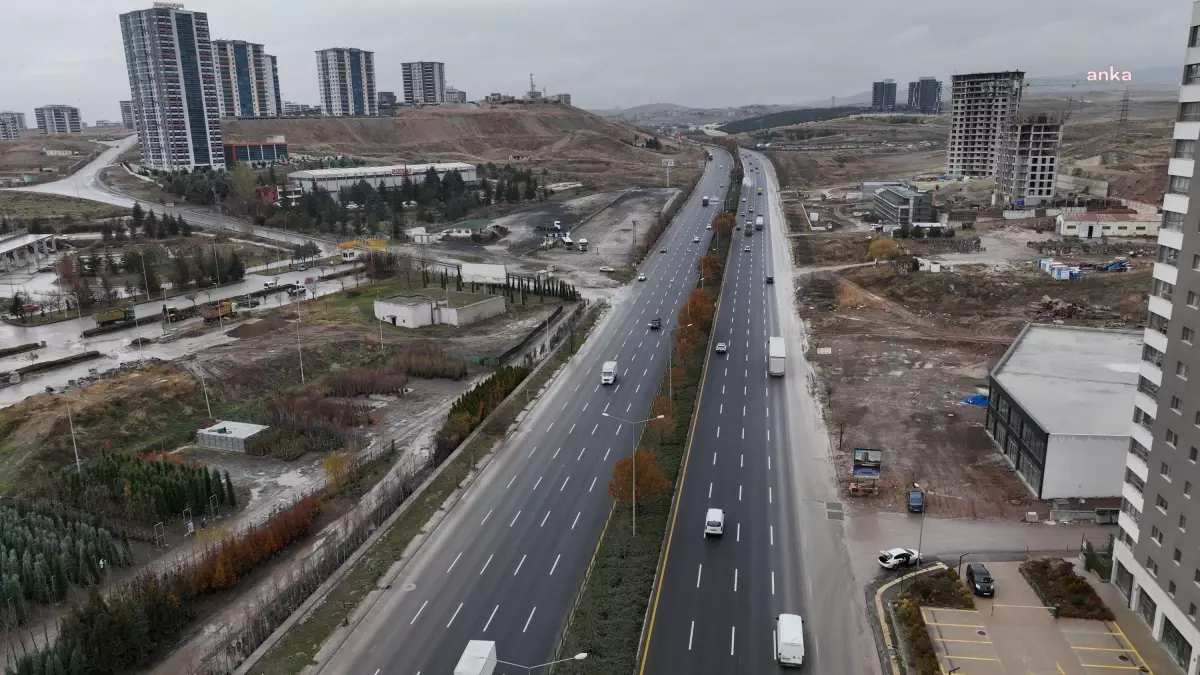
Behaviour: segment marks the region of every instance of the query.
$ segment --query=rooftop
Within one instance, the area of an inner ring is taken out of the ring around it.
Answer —
[[[246,439],[263,430],[270,428],[262,425],[232,421],[219,421],[209,427],[198,430],[198,435],[208,435],[221,436]]]
[[[1059,214],[1061,219],[1070,222],[1158,222],[1160,218],[1154,217],[1144,216],[1137,214],[1090,213],[1080,213],[1076,214]]]
[[[1129,436],[1132,398],[1141,363],[1142,335],[1137,332],[1036,324],[1028,324],[991,372],[992,378],[1012,396],[1027,414],[1047,433],[1107,436]]]
[[[422,176],[429,168],[433,168],[440,173],[456,170],[461,171],[475,171],[475,165],[459,162],[449,163],[417,164],[317,169],[293,172],[288,175],[289,179],[293,181],[327,178],[327,179],[397,175]]]
[[[884,185],[879,189],[892,192],[897,195],[906,199],[914,199],[925,193],[904,187],[893,185]]]
[[[35,243],[56,236],[52,233],[47,234],[24,234],[7,238],[0,238],[0,253],[7,253]]]

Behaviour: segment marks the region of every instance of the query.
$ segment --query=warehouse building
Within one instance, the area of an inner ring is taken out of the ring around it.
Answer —
[[[331,192],[335,192],[364,180],[372,186],[377,187],[381,184],[391,187],[401,186],[406,176],[414,183],[420,183],[429,168],[433,168],[443,180],[449,172],[457,171],[465,183],[472,184],[478,181],[476,167],[467,163],[456,162],[452,163],[425,164],[319,169],[294,172],[288,175],[289,182],[307,192],[311,191],[314,185]]]
[[[1121,493],[1126,455],[1130,446],[1129,404],[1137,386],[1143,346],[1140,333],[1055,325],[1028,324],[989,374],[989,399],[985,427],[1017,475],[1038,499],[1119,497]]]

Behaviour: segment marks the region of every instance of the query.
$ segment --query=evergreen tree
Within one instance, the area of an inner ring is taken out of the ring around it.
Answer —
[[[143,225],[146,237],[153,238],[157,237],[158,221],[155,213],[153,210],[149,210],[145,217],[145,221]]]
[[[140,228],[145,217],[145,213],[141,206],[137,201],[132,207],[131,216],[131,231],[135,228]]]
[[[192,229],[189,223],[181,216],[177,216],[177,221],[179,225],[180,231],[182,236],[187,237],[192,236]]]
[[[225,485],[225,489],[228,500],[228,505],[232,507],[237,507],[237,500],[234,488],[228,471],[225,471],[224,475]]]

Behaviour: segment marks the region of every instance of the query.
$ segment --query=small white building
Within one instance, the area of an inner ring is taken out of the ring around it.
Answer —
[[[49,263],[57,250],[56,242],[57,234],[30,234],[22,228],[6,235],[0,235],[0,272],[9,272],[45,263]]]
[[[1061,236],[1074,236],[1086,239],[1105,237],[1146,237],[1157,236],[1160,220],[1156,217],[1138,214],[1084,213],[1063,213],[1056,216],[1056,231]]]
[[[391,298],[375,300],[374,305],[374,314],[377,320],[399,327],[414,328],[437,324],[447,324],[457,326],[469,325],[504,313],[506,309],[504,295],[485,296],[479,295],[477,301],[464,303],[460,302],[454,303],[436,299],[429,296],[396,296]],[[430,289],[430,293],[436,293],[437,289]]]
[[[488,231],[489,227],[488,221],[484,219],[476,219],[456,223],[444,232],[444,237],[457,238],[470,238],[475,235],[484,233]]]
[[[954,272],[954,264],[939,258],[933,257],[927,258],[921,257],[917,257],[918,271],[935,273],[942,272]]]
[[[405,233],[413,244],[430,244],[434,242],[434,236],[428,232],[424,226],[406,229]]]
[[[1038,499],[1120,497],[1130,442],[1129,407],[1137,384],[1142,352],[1142,333],[1040,324],[1028,324],[989,374],[989,397],[985,428],[1018,476]]]
[[[197,431],[197,442],[200,447],[229,452],[235,452],[245,454],[247,441],[256,434],[270,427],[262,425],[230,421],[219,421],[211,426]]]

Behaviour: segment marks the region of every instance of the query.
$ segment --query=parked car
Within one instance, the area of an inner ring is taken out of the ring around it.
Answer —
[[[908,490],[907,497],[907,508],[910,513],[923,513],[925,506],[924,492],[919,488],[913,488]]]
[[[919,552],[913,549],[899,548],[892,548],[894,549],[880,551],[878,558],[879,565],[885,569],[892,570],[905,566],[914,565],[920,562]]]
[[[614,272],[614,268],[613,268],[609,266],[603,266],[599,268],[599,271],[603,273],[610,273]]]
[[[985,566],[981,563],[968,563],[966,571],[966,581],[968,586],[975,595],[981,596],[994,597],[994,580]]]
[[[54,271],[54,265],[45,265],[37,268],[37,272],[41,273],[52,272]]]

